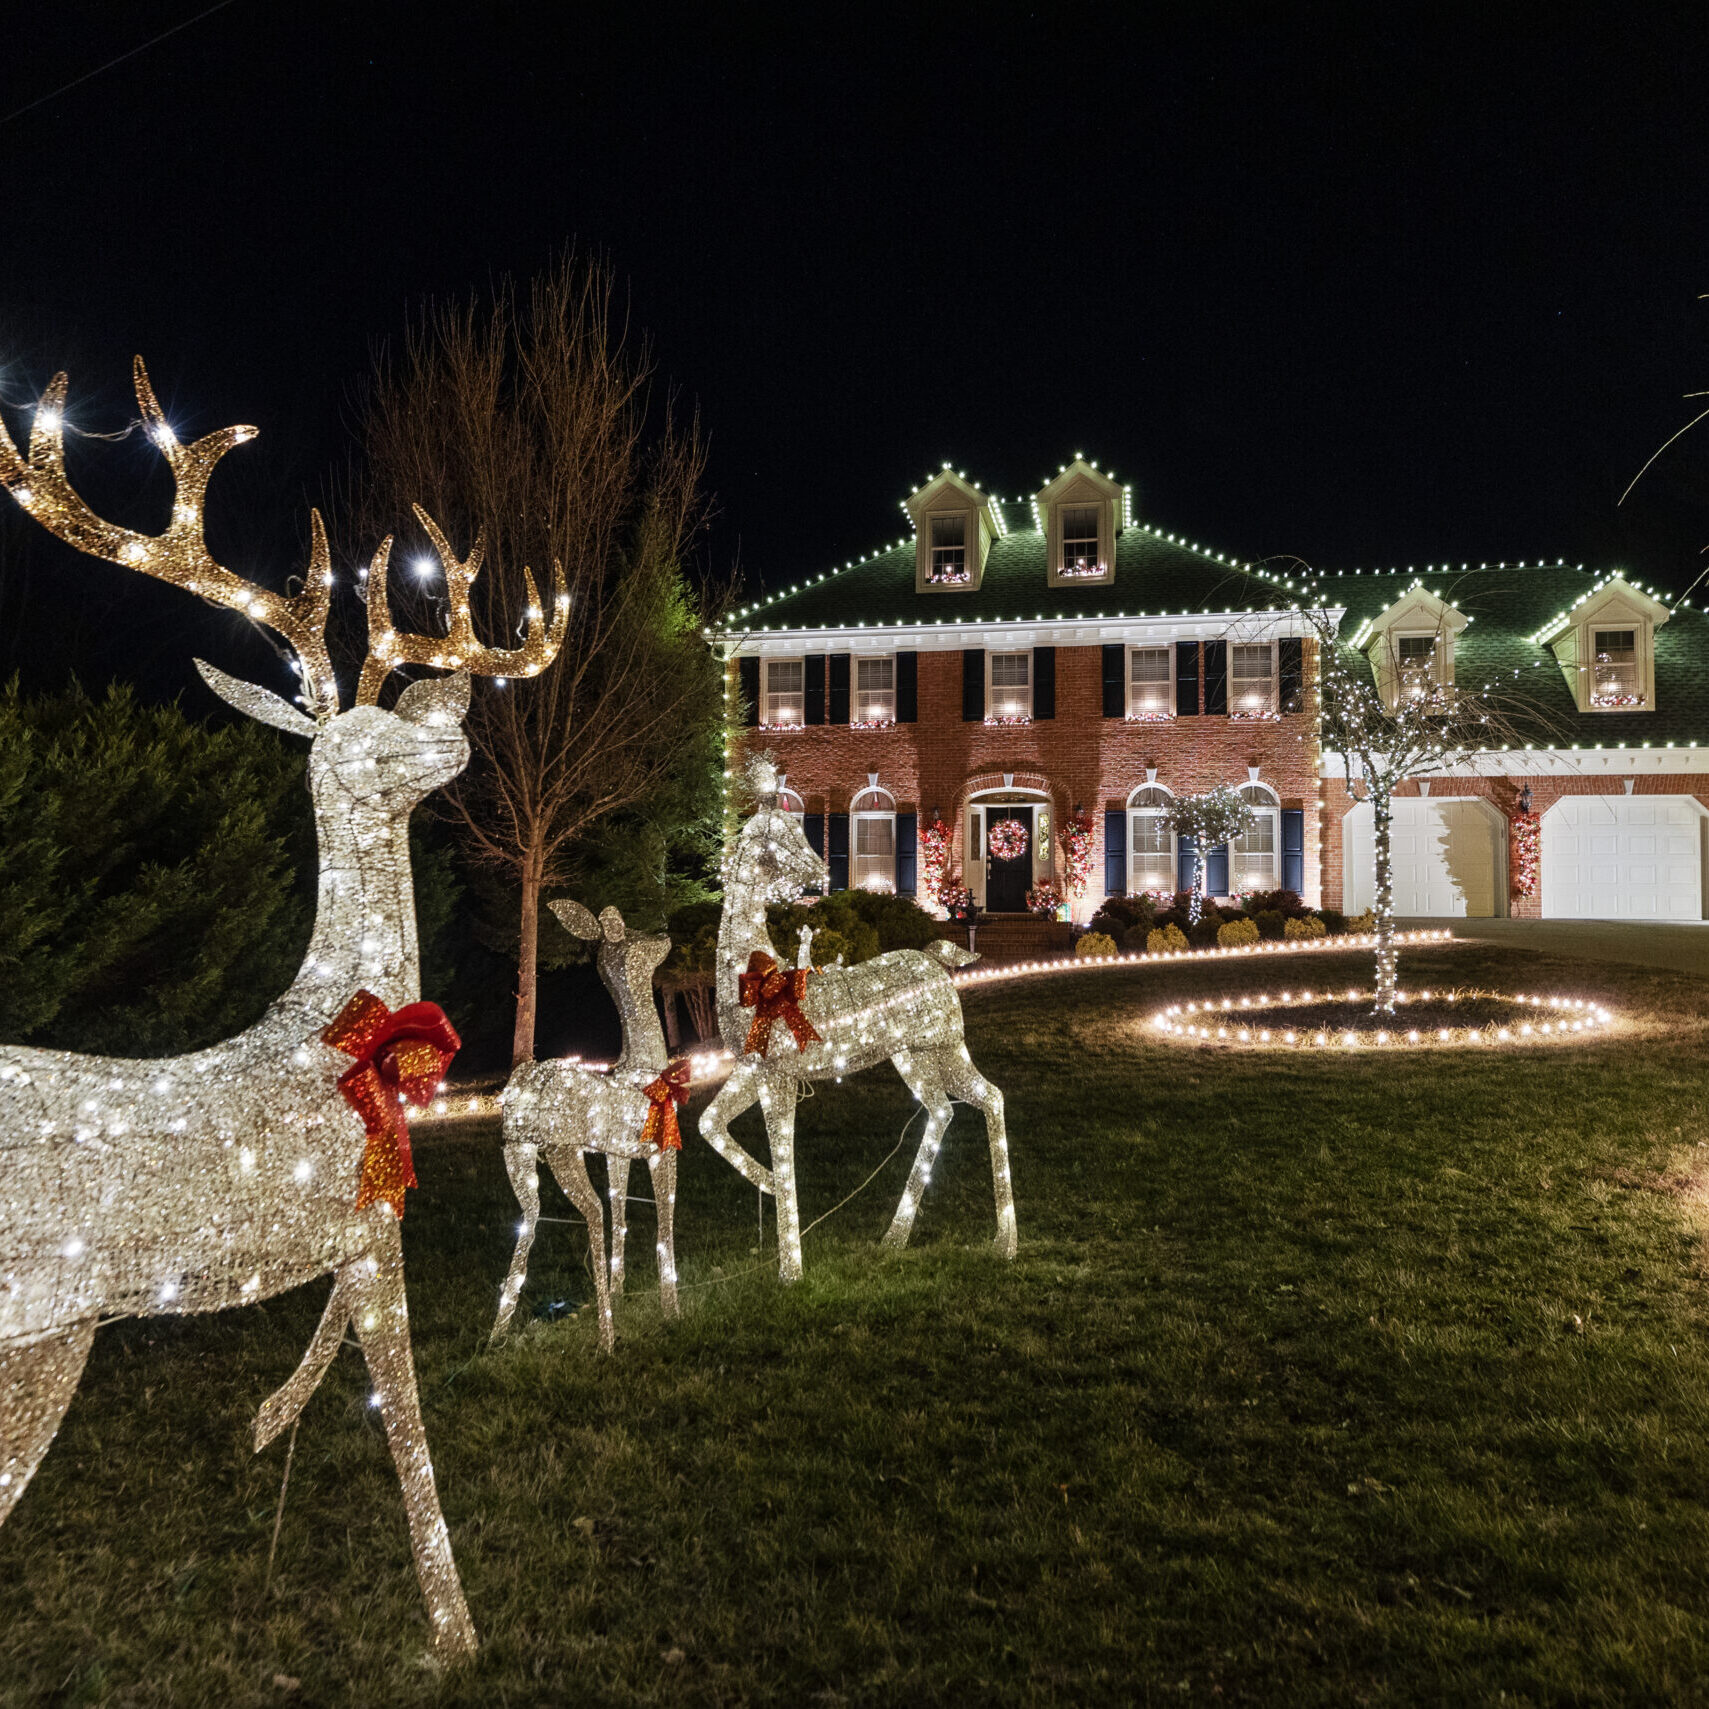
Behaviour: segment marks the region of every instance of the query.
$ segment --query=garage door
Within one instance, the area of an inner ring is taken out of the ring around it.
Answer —
[[[1470,799],[1407,798],[1394,801],[1391,828],[1394,912],[1402,916],[1487,918],[1496,915],[1501,865],[1501,820],[1487,803]],[[1372,905],[1375,893],[1373,816],[1369,803],[1361,803],[1344,820],[1344,872],[1346,911],[1357,914]]]
[[[1546,810],[1542,820],[1541,863],[1542,912],[1545,917],[1695,920],[1704,917],[1701,861],[1702,811],[1690,796],[1596,796],[1566,796]]]

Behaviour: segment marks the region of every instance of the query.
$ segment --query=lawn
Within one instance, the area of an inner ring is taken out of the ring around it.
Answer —
[[[994,1219],[982,1123],[960,1111],[907,1254],[878,1251],[917,1134],[868,1188],[808,1237],[806,1282],[778,1287],[770,1216],[759,1257],[753,1192],[691,1138],[678,1199],[684,1320],[663,1324],[651,1288],[651,1209],[634,1207],[632,1284],[614,1360],[598,1355],[579,1224],[545,1224],[512,1343],[485,1347],[516,1214],[491,1132],[422,1141],[405,1230],[418,1368],[445,1509],[483,1650],[472,1666],[443,1678],[430,1666],[398,1488],[355,1352],[343,1354],[302,1422],[271,1582],[266,1569],[287,1445],[250,1455],[253,1411],[293,1366],[317,1318],[325,1284],[257,1309],[107,1328],[57,1442],[0,1541],[0,1690],[11,1703],[885,1704],[1691,1702],[1709,1697],[1709,1370],[1703,1074],[1709,983],[1463,944],[1403,954],[1403,980],[1597,996],[1625,1014],[1619,1031],[1592,1043],[1425,1054],[1232,1053],[1148,1039],[1141,1022],[1159,1003],[1287,982],[1264,963],[1104,970],[977,989],[966,1000],[973,1056],[1007,1094],[1022,1256],[1005,1266],[987,1251]],[[852,1192],[899,1139],[912,1102],[888,1068],[814,1092],[797,1130],[805,1220]],[[1365,961],[1314,957],[1312,978],[1368,976]]]

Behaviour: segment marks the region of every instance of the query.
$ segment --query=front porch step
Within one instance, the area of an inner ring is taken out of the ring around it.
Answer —
[[[1023,915],[987,915],[978,922],[973,946],[985,964],[999,965],[1067,955],[1072,948],[1073,934],[1070,924]],[[945,929],[962,947],[969,947],[967,923],[951,920]]]

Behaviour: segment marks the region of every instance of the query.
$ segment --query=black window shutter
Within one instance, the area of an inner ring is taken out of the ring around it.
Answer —
[[[1107,718],[1121,718],[1126,716],[1125,689],[1126,645],[1121,643],[1102,645],[1102,715]]]
[[[850,721],[850,655],[845,653],[828,655],[828,715],[826,721],[833,725],[847,725]]]
[[[897,723],[915,723],[918,718],[917,682],[918,653],[914,651],[899,651],[895,659],[896,716]]]
[[[849,875],[849,814],[828,814],[828,848],[826,858],[829,874],[829,890],[847,890]]]
[[[1194,890],[1196,881],[1195,864],[1196,844],[1192,838],[1180,835],[1177,840],[1178,890],[1184,892]]]
[[[825,723],[826,697],[826,656],[818,654],[811,654],[806,657],[804,676],[804,723],[808,725],[821,725]]]
[[[898,895],[915,896],[917,888],[917,812],[897,813],[895,820],[895,881]]]
[[[1281,887],[1303,896],[1304,861],[1303,840],[1304,809],[1283,809],[1280,814],[1281,826]]]
[[[1229,890],[1230,851],[1227,842],[1213,848],[1209,853],[1206,863],[1206,888],[1208,894],[1216,895],[1227,894]]]
[[[1105,831],[1105,886],[1107,895],[1118,895],[1126,892],[1126,866],[1127,856],[1126,841],[1127,815],[1125,810],[1107,810],[1104,815]]]
[[[1227,716],[1227,641],[1208,641],[1204,645],[1204,673],[1205,679],[1204,710],[1207,716]]]
[[[1278,644],[1279,710],[1284,713],[1298,712],[1303,708],[1303,642],[1300,637],[1281,638]]]
[[[760,660],[756,657],[743,657],[738,660],[739,670],[740,694],[742,702],[742,719],[745,726],[752,727],[758,724],[760,695],[759,686]]]
[[[1032,716],[1035,720],[1055,718],[1056,649],[1053,645],[1033,648],[1033,675]]]
[[[821,814],[804,814],[803,819],[803,829],[806,839],[813,851],[823,859],[825,852],[825,816]]]
[[[983,721],[985,714],[985,656],[983,648],[963,649],[963,700],[962,721]]]
[[[1199,642],[1178,642],[1175,647],[1176,663],[1176,716],[1196,716],[1199,712]]]

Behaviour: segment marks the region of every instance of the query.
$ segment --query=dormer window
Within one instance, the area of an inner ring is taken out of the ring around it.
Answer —
[[[1105,567],[1101,560],[1099,505],[1095,504],[1077,504],[1062,506],[1061,545],[1059,572],[1064,578],[1084,579],[1103,575]]]
[[[1390,606],[1360,627],[1352,643],[1368,657],[1382,702],[1391,711],[1405,704],[1444,702],[1453,693],[1455,644],[1470,620],[1435,593],[1417,583]]]
[[[1645,705],[1638,648],[1638,633],[1635,628],[1615,629],[1592,629],[1592,678],[1591,705],[1597,709],[1634,708]]]
[[[967,520],[965,514],[930,516],[931,565],[929,579],[935,585],[965,584],[969,579],[966,544]]]
[[[1432,697],[1438,686],[1436,671],[1436,637],[1432,634],[1420,635],[1403,635],[1396,638],[1395,650],[1399,676],[1399,687],[1402,697],[1410,701],[1419,701]]]

